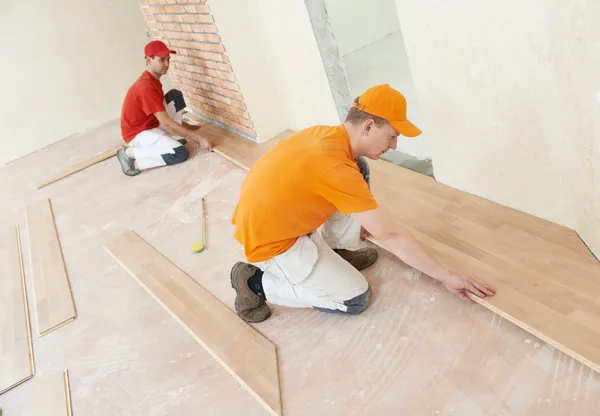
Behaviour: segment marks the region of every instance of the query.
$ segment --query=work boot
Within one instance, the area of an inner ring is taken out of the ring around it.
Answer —
[[[125,146],[116,152],[117,159],[118,159],[121,165],[123,172],[124,173],[129,176],[135,176],[141,173],[139,169],[135,169],[134,164],[134,160],[126,155],[125,150]]]
[[[334,249],[335,252],[359,271],[364,269],[374,264],[378,257],[378,254],[375,248],[370,247],[366,247],[355,251],[353,251],[342,249]]]
[[[255,266],[242,262],[238,262],[232,268],[230,276],[232,287],[236,290],[235,308],[238,315],[247,322],[256,323],[266,320],[271,314],[264,295],[259,295],[252,291],[248,284],[248,280],[260,269]]]

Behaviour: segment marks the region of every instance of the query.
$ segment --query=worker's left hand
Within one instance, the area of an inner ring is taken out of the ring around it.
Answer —
[[[453,274],[452,274],[443,282],[446,288],[452,293],[453,293],[463,300],[470,301],[470,299],[467,293],[470,292],[479,297],[482,298],[495,295],[495,290],[486,284],[482,284],[469,277]]]

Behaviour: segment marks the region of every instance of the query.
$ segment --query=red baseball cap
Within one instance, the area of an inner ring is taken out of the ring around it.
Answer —
[[[151,56],[166,57],[170,54],[176,54],[177,52],[168,48],[165,43],[159,40],[155,40],[150,42],[145,46],[144,53],[146,57]]]

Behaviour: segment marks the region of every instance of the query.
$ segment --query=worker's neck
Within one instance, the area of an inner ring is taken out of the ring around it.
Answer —
[[[361,139],[362,135],[361,131],[363,126],[356,126],[348,122],[344,122],[343,124],[349,136],[351,148],[354,157],[364,156],[362,149],[362,145],[361,147],[362,141]]]
[[[160,80],[161,76],[161,74],[157,73],[156,73],[150,69],[148,68],[147,67],[147,71],[154,77],[159,80]]]

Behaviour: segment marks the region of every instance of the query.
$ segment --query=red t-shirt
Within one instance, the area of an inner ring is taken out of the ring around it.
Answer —
[[[147,71],[145,71],[134,83],[129,89],[125,97],[122,110],[121,121],[121,128],[123,140],[127,143],[134,139],[136,135],[143,131],[158,127],[160,123],[154,115],[155,112],[165,111],[163,91],[161,82]]]

